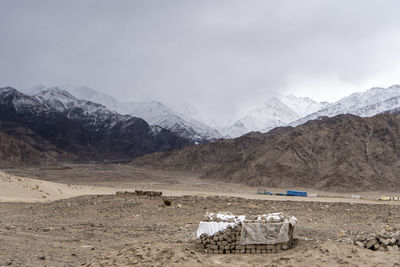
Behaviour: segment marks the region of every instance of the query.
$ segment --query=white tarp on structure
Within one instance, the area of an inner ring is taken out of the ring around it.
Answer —
[[[204,233],[210,236],[214,235],[214,234],[227,228],[229,224],[230,225],[233,226],[237,223],[218,222],[200,222],[197,232],[197,237],[199,237]]]
[[[236,216],[230,213],[220,213],[216,214],[212,213],[207,213],[205,216],[213,220],[217,219],[220,221],[201,221],[197,231],[197,238],[204,234],[211,236],[226,229],[229,225],[233,227],[239,223],[242,223],[241,244],[274,244],[289,241],[289,225],[294,226],[298,220],[294,217],[286,217],[281,213],[275,213],[260,215],[256,217],[256,220],[247,221],[245,216]]]
[[[199,236],[204,233],[210,236],[214,235],[214,234],[227,228],[230,224],[233,228],[233,226],[240,222],[242,222],[245,218],[245,216],[236,216],[228,212],[214,214],[216,213],[208,213],[204,216],[210,218],[212,218],[220,220],[219,222],[215,221],[201,221],[198,228],[197,233],[197,237],[201,237]],[[231,222],[226,222],[229,220]]]
[[[260,244],[274,244],[281,243],[289,241],[289,227],[290,223],[287,219],[283,222],[279,223],[269,223],[249,222],[251,223],[243,222],[242,224],[242,228],[240,241],[241,245]]]

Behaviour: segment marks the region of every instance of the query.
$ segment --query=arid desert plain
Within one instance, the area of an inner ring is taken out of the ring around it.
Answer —
[[[0,199],[0,266],[192,266],[383,266],[400,266],[400,251],[374,251],[354,245],[354,239],[387,230],[394,231],[400,219],[400,206],[396,201],[383,202],[376,199],[387,192],[360,192],[361,199],[352,199],[350,193],[317,192],[318,198],[256,195],[257,188],[236,184],[200,179],[196,173],[164,171],[124,164],[88,164],[84,165],[72,165],[61,168],[10,168],[1,174]],[[295,230],[297,241],[295,248],[273,254],[261,255],[244,254],[234,255],[216,255],[202,253],[195,248],[195,232],[205,213],[224,211],[239,214],[259,214],[279,212],[295,216],[298,220]],[[164,192],[162,197],[115,195],[117,191],[133,191],[138,189]],[[273,193],[286,190],[270,188]],[[164,205],[164,200],[172,201],[170,206]]]

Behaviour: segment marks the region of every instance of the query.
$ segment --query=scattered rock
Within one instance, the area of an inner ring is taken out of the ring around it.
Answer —
[[[364,248],[365,246],[362,242],[358,241],[356,241],[355,244],[356,245],[359,247]]]
[[[358,237],[354,239],[354,244],[359,247],[366,248],[375,251],[399,251],[400,241],[399,234],[400,236],[400,230],[396,230],[392,228],[389,228],[391,229],[384,231],[386,230],[379,231],[378,234],[373,235],[375,236],[365,237]]]
[[[345,237],[346,236],[344,232],[345,231],[341,231],[338,233],[338,237]]]

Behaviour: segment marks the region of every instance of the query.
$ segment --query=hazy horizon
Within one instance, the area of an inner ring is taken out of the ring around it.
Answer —
[[[372,87],[386,87],[399,83],[400,71],[400,18],[397,14],[400,2],[396,1],[367,2],[363,1],[179,1],[108,1],[96,0],[76,1],[28,0],[15,1],[5,0],[0,2],[0,8],[7,11],[0,18],[0,55],[3,63],[0,67],[0,81],[3,86],[9,85],[21,89],[26,89],[41,83],[50,86],[68,83],[86,86],[113,96],[120,100],[139,101],[156,100],[171,106],[184,102],[213,114],[224,113],[229,114],[275,93],[307,97],[319,101],[333,102],[352,93],[366,90]]]

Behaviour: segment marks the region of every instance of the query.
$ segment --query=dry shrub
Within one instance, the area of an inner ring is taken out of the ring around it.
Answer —
[[[171,201],[166,199],[163,200],[163,201],[166,206],[171,206]]]

